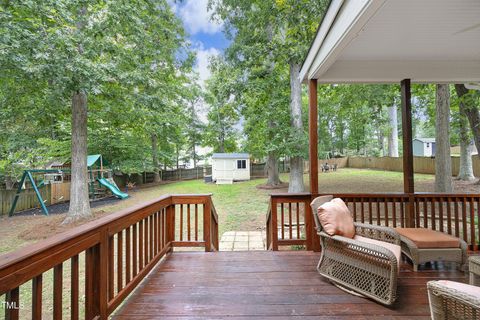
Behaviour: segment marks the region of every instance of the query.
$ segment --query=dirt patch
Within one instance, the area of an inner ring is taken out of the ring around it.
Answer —
[[[28,241],[35,241],[48,238],[52,236],[63,232],[86,223],[97,219],[108,213],[103,210],[95,210],[90,218],[82,219],[74,222],[67,225],[61,225],[65,218],[64,214],[51,217],[51,219],[45,220],[41,223],[36,224],[23,230],[24,231],[19,232],[18,237],[23,240]]]
[[[261,184],[256,186],[257,189],[266,190],[273,190],[284,189],[288,189],[289,184],[283,182],[278,185],[273,186],[266,184]]]

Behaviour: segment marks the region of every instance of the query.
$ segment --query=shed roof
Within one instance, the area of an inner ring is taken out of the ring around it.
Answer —
[[[425,143],[435,143],[436,139],[435,141],[435,138],[415,138],[412,140],[417,140],[422,142]]]
[[[399,83],[403,78],[419,83],[472,83],[480,82],[480,0],[464,0],[460,1],[440,0],[332,0],[302,67],[300,75],[302,80],[316,79],[321,83]]]
[[[250,157],[248,153],[213,153],[212,158],[213,159],[247,159]]]

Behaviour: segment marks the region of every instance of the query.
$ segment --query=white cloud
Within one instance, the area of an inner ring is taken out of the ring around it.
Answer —
[[[211,57],[218,56],[221,52],[217,49],[212,47],[212,48],[205,49],[201,46],[196,50],[197,58],[197,63],[195,68],[199,75],[199,79],[201,84],[203,84],[205,80],[206,80],[211,77],[211,73],[209,69],[209,60]]]
[[[209,34],[213,34],[221,31],[223,23],[216,21],[211,21],[211,13],[207,11],[207,6],[208,0],[186,0],[184,4],[175,6],[174,9],[183,21],[187,30],[192,34],[195,34],[201,32]]]

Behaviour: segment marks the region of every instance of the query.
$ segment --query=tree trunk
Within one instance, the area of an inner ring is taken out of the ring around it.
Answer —
[[[390,123],[390,131],[391,129],[388,139],[388,156],[391,157],[397,157],[399,156],[398,151],[398,129],[397,110],[397,106],[395,102],[391,107],[388,108],[389,117]]]
[[[267,177],[268,175],[267,184],[269,186],[277,186],[281,184],[281,182],[279,176],[278,160],[274,152],[269,152],[267,161],[266,165]]]
[[[156,133],[152,133],[151,135],[152,151],[152,159],[154,175],[154,182],[157,183],[161,181],[159,168],[158,153],[158,138]]]
[[[436,89],[436,125],[435,158],[435,192],[452,192],[452,170],[451,166],[450,143],[449,127],[450,115],[449,117],[450,109],[450,101],[449,84],[437,84]]]
[[[5,178],[5,182],[6,190],[12,190],[14,187],[16,179],[13,177],[9,175],[8,174]]]
[[[460,104],[459,102],[461,113],[462,111],[468,120],[472,133],[474,140],[475,145],[477,149],[480,152],[480,114],[477,107],[473,102],[473,100],[467,99],[468,90],[464,84],[455,84],[456,93],[460,100]],[[477,155],[480,157],[480,153]]]
[[[69,223],[79,219],[91,216],[88,187],[87,160],[87,94],[81,90],[74,93],[72,99],[72,134],[71,138],[72,142],[71,147],[71,177],[70,200],[69,210],[63,224]]]
[[[290,87],[291,89],[290,102],[291,124],[295,132],[303,133],[302,110],[301,106],[302,104],[301,93],[302,95],[301,83],[299,77],[301,65],[294,63],[290,63]],[[290,158],[290,175],[288,192],[292,193],[303,192],[305,191],[305,187],[303,177],[303,157],[296,155]],[[299,153],[303,150],[296,150]]]

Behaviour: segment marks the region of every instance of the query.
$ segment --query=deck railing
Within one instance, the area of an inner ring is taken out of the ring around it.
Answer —
[[[447,233],[463,239],[469,244],[470,250],[479,250],[480,234],[480,194],[455,194],[421,193],[410,194],[400,193],[387,193],[385,194],[333,194],[333,196],[342,198],[349,208],[355,221],[393,227],[423,227]],[[272,194],[269,209],[267,216],[267,248],[274,250],[283,245],[305,245],[307,250],[319,250],[318,243],[309,206],[311,200],[317,195],[303,194]],[[299,233],[290,233],[291,229],[299,226]],[[301,210],[293,209],[294,214],[292,220],[290,215],[292,206]]]
[[[49,318],[61,319],[67,309],[71,319],[106,319],[125,299],[160,260],[175,247],[205,247],[206,251],[218,250],[218,219],[210,195],[169,195],[148,203],[141,205],[107,216],[30,246],[0,257],[0,296],[5,294],[5,303],[1,303],[5,311],[5,319],[19,319],[21,312],[23,318],[41,319],[43,315]]]

